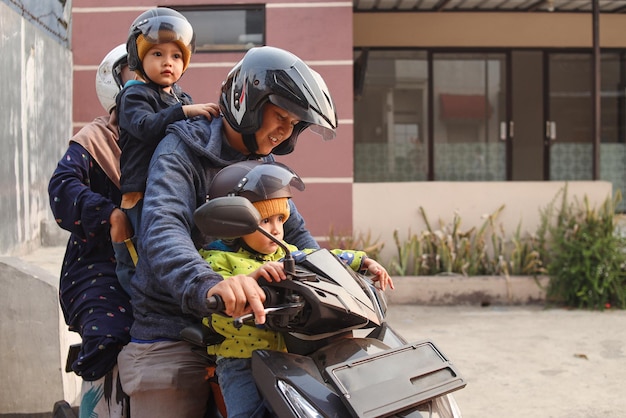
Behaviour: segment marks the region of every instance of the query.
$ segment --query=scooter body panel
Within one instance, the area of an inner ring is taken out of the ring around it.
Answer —
[[[297,389],[298,393],[325,417],[335,417],[340,418],[350,416],[350,413],[332,387],[326,384],[314,361],[309,357],[289,353],[263,350],[258,350],[253,353],[252,362],[252,368],[257,386],[269,409],[275,416],[283,418],[297,417],[293,407],[283,393],[279,386],[280,381],[285,382]]]

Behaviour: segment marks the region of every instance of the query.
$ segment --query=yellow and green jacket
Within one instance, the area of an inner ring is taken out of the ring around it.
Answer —
[[[285,344],[282,333],[245,324],[238,329],[234,326],[232,318],[218,314],[214,314],[209,318],[204,318],[202,323],[225,337],[222,343],[208,347],[209,354],[230,358],[250,358],[254,350],[262,349],[286,351]],[[253,252],[243,247],[237,248],[228,247],[221,240],[207,247],[210,249],[201,249],[200,254],[210,265],[213,270],[227,279],[233,276],[241,274],[248,275],[259,268],[263,264],[270,261],[281,261],[285,255],[284,250],[280,247],[275,253],[266,255]],[[366,257],[366,252],[335,249],[331,251],[354,270],[359,272]],[[299,251],[294,245],[286,244],[291,252]],[[301,252],[308,253],[316,250],[305,249]]]

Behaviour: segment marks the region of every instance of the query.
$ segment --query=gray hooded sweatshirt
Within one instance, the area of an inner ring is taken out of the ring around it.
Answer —
[[[135,320],[130,333],[134,340],[148,341],[161,340],[180,340],[180,331],[188,325],[199,322],[201,318],[209,315],[206,305],[206,295],[211,287],[224,279],[213,271],[197,250],[206,243],[193,222],[193,212],[207,200],[207,193],[213,176],[223,167],[249,158],[229,146],[222,132],[223,118],[215,118],[210,121],[203,117],[173,123],[159,144],[151,160],[143,208],[138,247],[139,260],[135,275],[131,280],[133,312]],[[285,241],[302,248],[320,248],[304,225],[304,220],[290,199],[291,214],[285,225]],[[272,155],[262,158],[266,161],[273,161]]]

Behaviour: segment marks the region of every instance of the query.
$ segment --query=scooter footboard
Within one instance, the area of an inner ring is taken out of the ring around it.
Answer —
[[[425,340],[375,354],[370,356],[333,365],[326,368],[326,374],[338,390],[345,405],[356,417],[374,417],[383,416],[404,410],[438,396],[463,388],[467,384],[456,368],[431,341]]]

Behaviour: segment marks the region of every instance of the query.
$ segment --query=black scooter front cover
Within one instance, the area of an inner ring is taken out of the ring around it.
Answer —
[[[296,417],[288,401],[277,386],[279,381],[285,382],[297,389],[300,394],[324,416],[335,417],[347,417],[351,415],[339,396],[325,382],[313,360],[309,357],[288,353],[275,351],[255,350],[252,356],[252,370],[258,388],[268,407],[275,416],[283,418]]]

